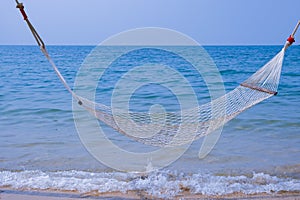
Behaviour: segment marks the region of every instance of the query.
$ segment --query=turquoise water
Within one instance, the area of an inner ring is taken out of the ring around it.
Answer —
[[[146,178],[141,179],[139,175],[129,173],[117,172],[96,161],[86,150],[81,143],[74,125],[72,110],[72,97],[63,86],[47,61],[36,46],[0,46],[0,181],[0,186],[9,186],[14,188],[59,189],[72,189],[84,192],[95,190],[104,191],[113,191],[144,190],[157,197],[169,197],[180,192],[180,183],[189,188],[192,193],[213,194],[223,194],[241,191],[245,193],[266,192],[285,190],[300,190],[300,109],[299,105],[300,91],[300,46],[292,46],[286,53],[283,66],[282,75],[277,95],[253,107],[225,125],[220,139],[211,153],[203,160],[198,160],[198,151],[203,140],[201,139],[193,143],[187,152],[176,162],[164,169],[152,173]],[[232,90],[267,62],[281,50],[281,46],[208,46],[204,47],[213,59],[220,71],[223,79],[226,91]],[[93,48],[92,46],[49,46],[48,50],[54,61],[69,84],[73,85],[78,70],[85,58]],[[176,109],[176,98],[170,96],[169,91],[153,85],[136,92],[131,104],[136,110],[144,110],[154,103],[161,103],[165,106],[172,105],[170,109]],[[100,95],[96,98],[106,105],[110,105],[110,81],[115,82],[119,76],[115,70],[107,73],[116,73],[103,80],[97,91]],[[208,99],[207,90],[201,77],[191,71],[185,71],[181,69],[199,92],[199,101],[205,103]],[[127,145],[128,141],[125,137],[111,131],[112,136],[123,145]],[[144,98],[145,94],[149,94],[152,98]],[[151,89],[156,92],[151,94]],[[106,89],[106,93],[100,93]]]

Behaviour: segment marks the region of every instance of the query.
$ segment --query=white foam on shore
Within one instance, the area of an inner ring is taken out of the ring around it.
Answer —
[[[281,178],[263,173],[254,173],[250,176],[241,175],[237,176],[221,176],[210,174],[203,174],[199,173],[193,174],[188,174],[166,171],[154,172],[146,176],[142,176],[138,174],[117,172],[102,172],[98,173],[79,171],[74,170],[68,171],[45,172],[36,170],[30,171],[0,171],[0,187],[8,187],[16,189],[41,190],[54,190],[63,191],[67,190],[76,191],[83,193],[94,191],[101,193],[110,192],[120,192],[124,193],[128,191],[139,191],[144,192],[154,197],[163,198],[170,198],[180,194],[184,191],[191,194],[214,195],[224,195],[238,192],[246,194],[269,193],[274,193],[282,191],[300,191],[300,180],[289,178]]]

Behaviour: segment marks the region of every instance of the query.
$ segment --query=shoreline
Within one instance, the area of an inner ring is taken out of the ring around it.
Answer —
[[[0,188],[0,199],[3,200],[65,200],[92,199],[105,199],[124,200],[147,199],[160,199],[149,195],[142,191],[130,191],[125,193],[119,192],[110,192],[100,193],[94,192],[82,193],[82,194],[76,191],[62,191],[40,190],[20,190],[8,188]],[[246,194],[239,192],[223,195],[212,195],[192,194],[186,191],[169,199],[206,199],[217,200],[221,199],[234,200],[239,200],[243,199],[248,200],[256,200],[260,199],[275,200],[283,199],[284,200],[295,200],[300,199],[300,191],[291,192],[287,191],[283,191],[281,192],[268,194],[266,193],[250,194]]]

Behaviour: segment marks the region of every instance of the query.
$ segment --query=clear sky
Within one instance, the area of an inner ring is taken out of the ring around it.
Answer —
[[[297,22],[300,18],[300,0],[18,0],[24,3],[26,11],[31,21],[44,40],[46,44],[87,44],[96,45],[108,37],[118,33],[129,29],[145,27],[160,27],[173,29],[181,32],[193,38],[201,44],[206,45],[231,45],[240,44],[244,45],[251,44],[282,44],[292,31]],[[36,44],[16,7],[15,0],[0,0],[0,44]],[[298,40],[296,39],[297,44],[300,40],[300,33],[298,33]]]

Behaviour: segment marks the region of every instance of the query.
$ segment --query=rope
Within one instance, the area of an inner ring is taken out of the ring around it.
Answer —
[[[80,99],[72,90],[69,86],[64,78],[51,58],[49,54],[46,49],[46,47],[42,39],[37,32],[29,20],[27,15],[24,9],[24,7],[23,3],[19,3],[18,0],[16,0],[17,5],[16,8],[18,8],[20,11],[29,28],[33,35],[36,41],[42,52],[45,56],[49,62],[52,66],[57,75],[67,90],[71,93],[74,98],[78,100],[79,105],[82,105],[82,103]]]
[[[24,7],[23,3],[19,3],[18,0],[16,0],[17,5],[16,8],[18,8],[20,11],[25,21],[27,22],[28,26],[32,33],[38,45],[41,49],[45,49],[45,45],[43,41],[33,26],[30,22],[28,18],[24,9]]]

